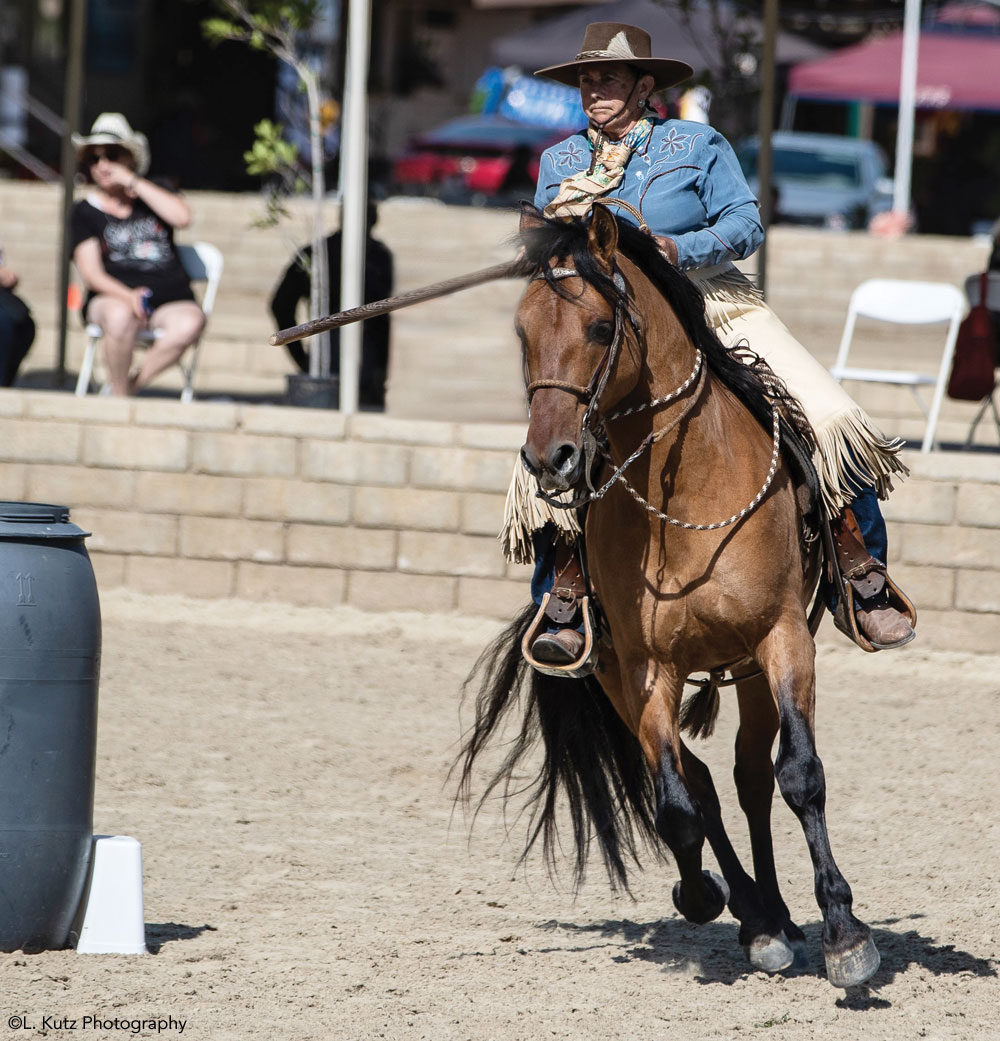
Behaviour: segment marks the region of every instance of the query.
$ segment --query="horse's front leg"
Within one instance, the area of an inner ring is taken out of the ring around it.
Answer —
[[[836,986],[846,987],[863,983],[877,971],[880,959],[868,926],[852,915],[852,890],[836,865],[830,845],[825,815],[825,775],[814,742],[814,712],[815,692],[814,647],[805,626],[791,625],[773,630],[761,646],[758,660],[764,669],[779,706],[780,738],[774,769],[782,795],[799,820],[805,835],[814,870],[815,894],[823,916],[823,946],[829,981]]]
[[[718,875],[702,869],[702,855],[706,834],[706,821],[686,782],[683,770],[683,749],[679,733],[678,710],[683,689],[683,678],[673,676],[668,679],[658,676],[654,689],[650,690],[639,719],[638,737],[653,775],[656,798],[656,830],[675,858],[681,877],[673,891],[673,901],[679,912],[690,921],[701,925],[718,917],[730,899],[729,886]]]

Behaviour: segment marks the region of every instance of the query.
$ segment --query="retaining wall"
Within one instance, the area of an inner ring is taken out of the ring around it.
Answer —
[[[123,585],[138,592],[220,598],[231,596],[309,606],[345,603],[372,610],[403,608],[505,617],[525,603],[529,568],[504,564],[496,538],[513,457],[523,438],[523,424],[469,424],[403,420],[365,413],[346,419],[340,413],[278,407],[74,397],[53,392],[0,390],[0,495],[5,498],[57,502],[71,506],[73,520],[94,533],[87,542],[102,589]],[[1000,648],[1000,456],[982,453],[909,453],[906,457],[914,477],[900,486],[887,507],[894,575],[920,607],[920,646],[981,651]]]

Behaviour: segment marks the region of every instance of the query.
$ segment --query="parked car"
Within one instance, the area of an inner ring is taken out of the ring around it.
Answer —
[[[775,220],[779,222],[843,229],[864,228],[875,214],[892,208],[893,182],[888,176],[885,155],[877,144],[871,141],[826,134],[783,131],[772,134],[773,166],[773,183],[776,189]],[[737,147],[737,157],[752,189],[758,190],[757,170],[758,140],[752,137]]]
[[[392,178],[394,189],[403,194],[435,195],[449,202],[506,204],[533,197],[540,156],[544,149],[565,137],[571,130],[519,123],[496,115],[475,115],[455,118],[432,130],[414,137],[393,163]]]

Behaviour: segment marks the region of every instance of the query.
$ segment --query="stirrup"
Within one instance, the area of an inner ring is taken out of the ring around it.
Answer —
[[[856,608],[859,602],[855,597],[855,591],[850,581],[840,576],[840,595],[833,616],[835,627],[846,635],[863,650],[871,652],[903,646],[912,640],[913,636],[899,643],[888,645],[873,644],[861,631],[857,621]],[[912,602],[893,581],[887,573],[883,572],[888,603],[902,614],[910,624],[915,631],[917,616],[916,608]]]
[[[835,627],[865,651],[870,652],[901,646],[910,641],[889,645],[874,644],[861,631],[857,623],[856,607],[859,601],[885,592],[889,605],[904,614],[912,629],[916,628],[917,612],[913,603],[888,575],[887,568],[869,554],[852,511],[847,507],[843,512],[840,525],[841,537],[839,542],[834,536],[832,519],[825,513],[820,520],[826,553],[827,579],[838,594],[837,605],[833,613]]]
[[[580,596],[579,603],[583,617],[583,626],[584,646],[580,656],[573,662],[560,665],[538,661],[531,652],[534,641],[544,630],[550,620],[546,613],[552,593],[545,593],[538,611],[522,639],[521,648],[524,659],[533,668],[543,674],[566,678],[581,679],[593,673],[596,665],[597,657],[597,642],[594,638],[594,624],[589,595]]]

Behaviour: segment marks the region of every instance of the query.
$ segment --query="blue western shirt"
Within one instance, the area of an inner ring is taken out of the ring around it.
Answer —
[[[619,198],[637,208],[654,234],[669,237],[677,244],[679,267],[687,270],[747,257],[758,248],[764,237],[755,199],[748,186],[731,146],[717,131],[702,123],[678,120],[655,120],[650,136],[629,158],[621,184],[598,199]],[[563,178],[588,169],[593,149],[584,130],[547,149],[541,157],[534,205],[542,210],[556,195]],[[612,210],[632,223],[636,220],[626,209],[612,206]]]

